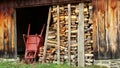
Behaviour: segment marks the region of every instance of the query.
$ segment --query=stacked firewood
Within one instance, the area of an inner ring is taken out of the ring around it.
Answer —
[[[68,6],[66,5],[62,6],[59,6],[59,25],[60,31],[59,29],[60,39],[60,63],[62,63],[67,62],[68,58]],[[57,61],[57,46],[56,48],[57,44],[57,18],[58,20],[57,15],[57,6],[53,6],[52,8],[52,12],[51,10],[52,14],[53,22],[51,24],[49,28],[48,36],[47,45],[48,46],[47,49],[46,59],[45,62],[47,63],[51,62],[56,63]],[[71,46],[70,44],[71,48],[70,50],[71,56],[71,63],[73,64],[77,64],[77,34],[78,24],[77,26],[78,22],[77,20],[78,16],[78,12],[76,11],[79,11],[77,6],[78,6],[78,4],[76,5],[71,5],[71,14],[70,12],[71,16],[71,21],[70,26],[71,24],[71,38],[70,36],[71,40]],[[39,61],[42,62],[43,48],[43,47],[40,48],[40,52],[39,54],[40,58]]]
[[[39,55],[38,53],[39,58],[39,62],[42,62],[43,53],[44,49],[43,51],[44,46],[41,46],[39,49]]]
[[[68,53],[68,45],[67,47],[68,43],[66,42],[68,41],[67,37],[68,39],[67,35],[68,36],[67,30],[69,29],[67,27],[69,26],[67,25],[68,23],[67,17],[68,15],[67,11],[68,13],[67,5],[63,6],[60,6],[59,11],[59,21],[60,27],[59,25],[60,29],[59,32],[60,30],[60,62],[63,63],[67,61]]]
[[[60,35],[60,62],[63,63],[67,62],[68,58],[68,46],[69,48],[68,43],[68,6],[66,5],[62,6],[60,6],[59,9],[59,23],[60,31],[59,29]],[[77,63],[77,47],[78,49],[77,45],[77,41],[78,43],[77,38],[77,34],[78,30],[77,32],[78,28],[78,18],[77,20],[78,16],[78,12],[76,11],[79,11],[77,6],[78,6],[78,4],[76,5],[71,5],[70,9],[71,7],[71,14],[70,12],[71,16],[71,23],[70,21],[71,28],[70,26],[71,29],[70,34],[71,32],[70,40],[71,38],[70,42],[71,40],[70,45],[71,48],[70,49],[71,60],[71,64],[72,64],[76,65]],[[54,17],[56,13],[53,12],[53,20],[56,20],[58,18]],[[54,6],[53,9],[56,9]]]
[[[79,10],[79,6],[78,8],[79,4],[75,4],[77,5],[71,5],[71,38],[70,36],[71,40],[70,38],[71,44],[70,42],[71,46],[70,49],[71,47],[70,51],[71,59],[71,64],[73,65],[77,65],[78,63],[77,55],[78,51],[77,53],[78,49],[77,51],[78,45],[78,22]]]
[[[59,27],[60,31],[59,29],[60,41],[60,63],[63,63],[68,62],[69,57],[68,54],[69,50],[68,37],[69,37],[68,34],[68,6],[66,5],[61,5],[63,6],[59,6],[59,15],[58,17],[57,14],[57,6],[53,6],[52,9],[52,17],[53,21],[50,25],[48,33],[47,44],[48,47],[47,48],[46,57],[45,62],[48,63],[56,63],[57,61],[57,57],[58,59],[57,54],[58,56],[57,49],[58,44],[57,35],[57,30],[58,18],[59,16]],[[93,61],[93,48],[92,44],[93,46],[92,34],[93,30],[91,29],[93,28],[92,21],[92,7],[91,3],[85,3],[84,6],[84,28],[85,32],[84,36],[85,40],[84,44],[85,46],[85,64],[88,65],[92,65]],[[70,15],[70,30],[71,28],[70,35],[70,63],[74,65],[77,65],[78,63],[78,57],[77,59],[78,53],[78,35],[79,37],[78,32],[78,26],[79,20],[78,22],[79,12],[79,4],[73,4],[75,5],[71,5],[70,10],[71,8]],[[42,61],[43,53],[43,48],[45,47],[41,47],[40,50],[39,56],[40,56],[39,60],[40,62]]]
[[[85,65],[92,65],[93,63],[93,57],[94,59],[93,54],[93,39],[92,38],[93,34],[93,30],[92,17],[92,4],[90,3],[85,3],[84,6],[84,22],[85,36],[84,34],[85,41],[85,45],[84,43],[85,47]]]

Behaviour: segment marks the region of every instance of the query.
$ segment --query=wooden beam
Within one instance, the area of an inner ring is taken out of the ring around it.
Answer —
[[[28,0],[30,1],[26,0],[22,1],[16,0],[18,1],[13,1],[15,5],[16,8],[27,7],[31,7],[35,6],[33,7],[38,6],[43,6],[56,5],[61,5],[71,3],[76,3],[85,2],[85,0]],[[9,1],[6,2],[9,3]]]
[[[70,66],[71,58],[70,50],[71,46],[70,48],[71,42],[71,4],[68,4],[68,62]]]
[[[85,64],[84,59],[84,10],[83,12],[84,7],[84,3],[80,3],[79,6],[79,17],[78,30],[78,67],[82,66],[83,68]]]
[[[57,46],[58,44],[57,50],[58,48],[57,53],[58,51],[57,56],[57,63],[60,64],[60,34],[59,30],[60,32],[59,25],[59,5],[57,5]]]
[[[49,29],[50,22],[51,16],[51,7],[49,8],[48,17],[47,23],[46,34],[44,43],[44,47],[43,58],[42,63],[45,63],[46,54],[47,46],[47,41]]]

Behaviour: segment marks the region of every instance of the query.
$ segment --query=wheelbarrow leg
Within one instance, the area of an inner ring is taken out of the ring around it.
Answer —
[[[28,65],[29,64],[33,63],[34,59],[35,58],[26,58],[25,61]]]

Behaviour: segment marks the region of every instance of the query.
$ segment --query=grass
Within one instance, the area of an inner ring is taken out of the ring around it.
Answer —
[[[78,67],[70,66],[66,64],[58,64],[60,65],[56,64],[51,64],[53,63],[47,64],[42,64],[38,63],[28,64],[19,63],[11,62],[0,62],[0,68],[81,68],[83,67]],[[93,65],[95,66],[90,66],[84,68],[105,68],[107,67],[99,66]]]

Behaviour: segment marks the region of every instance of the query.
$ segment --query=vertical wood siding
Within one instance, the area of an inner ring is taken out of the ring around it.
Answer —
[[[13,12],[13,6],[11,1],[9,4],[9,6],[7,3],[3,2],[4,3],[0,3],[0,57],[11,58],[15,57],[14,56],[14,51],[15,53],[14,46],[14,42],[13,44],[14,40],[14,27]]]
[[[120,39],[119,34],[120,36],[119,21],[119,14],[120,16],[119,11],[120,11],[119,7],[120,9],[119,3],[120,5],[120,1],[116,0],[93,0],[93,17],[94,33],[93,31],[94,35],[93,37],[95,42],[94,43],[94,50],[95,58],[98,59],[103,59],[114,58],[114,59],[116,58],[120,58],[120,44],[119,46]]]

